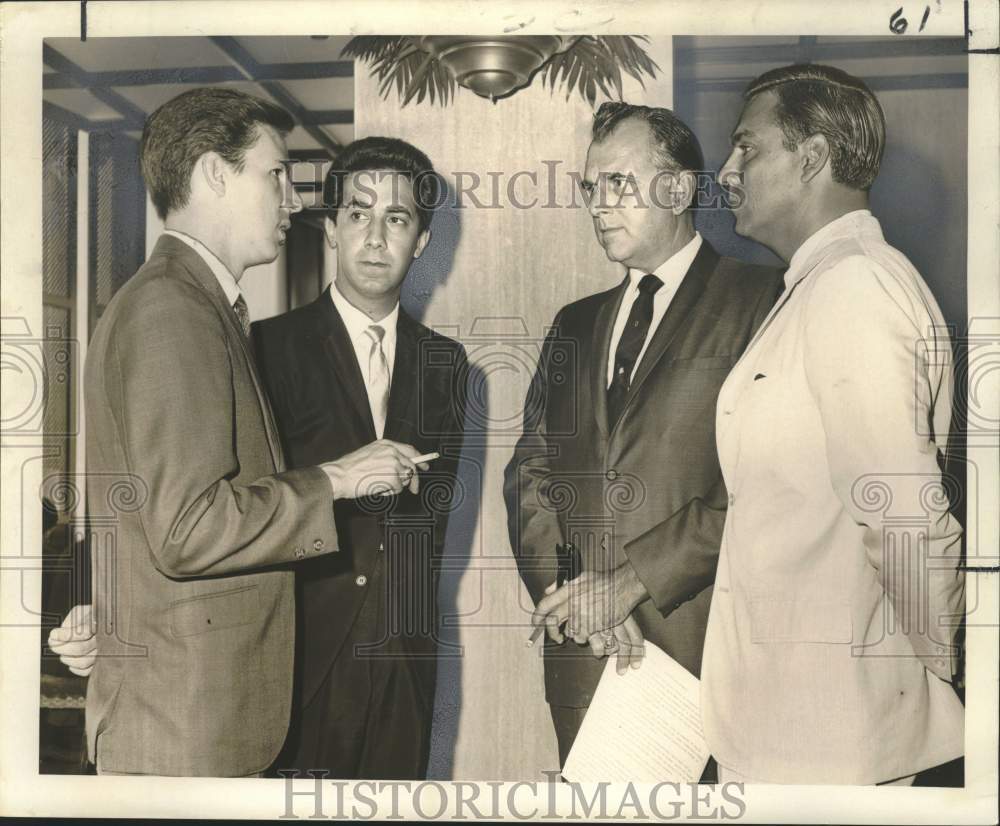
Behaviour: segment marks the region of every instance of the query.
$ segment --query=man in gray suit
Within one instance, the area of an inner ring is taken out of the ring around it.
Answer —
[[[703,160],[694,134],[668,109],[606,102],[596,114],[583,180],[595,233],[608,258],[627,267],[626,277],[614,288],[568,305],[557,314],[525,406],[524,432],[505,474],[510,538],[523,581],[537,606],[531,621],[546,627],[545,686],[563,764],[602,674],[604,656],[618,651],[619,671],[637,663],[643,639],[652,641],[697,676],[727,501],[716,452],[714,426],[716,398],[722,382],[773,303],[779,283],[778,272],[720,257],[693,227],[691,209]],[[578,557],[582,573],[570,583],[555,587],[560,554]],[[565,645],[560,625],[577,644]]]
[[[392,493],[417,485],[414,448],[383,439],[327,464],[287,472],[268,402],[262,390],[247,334],[249,323],[239,281],[247,267],[275,260],[299,201],[285,179],[285,136],[294,124],[287,113],[270,103],[229,89],[197,89],[170,100],[148,118],[142,137],[141,164],[150,197],[166,228],[147,261],[110,302],[91,341],[85,372],[89,503],[116,510],[116,543],[94,548],[97,660],[87,689],[87,750],[101,773],[231,776],[254,775],[272,763],[288,728],[294,646],[293,573],[286,564],[338,551],[332,501],[371,493],[373,483]]]

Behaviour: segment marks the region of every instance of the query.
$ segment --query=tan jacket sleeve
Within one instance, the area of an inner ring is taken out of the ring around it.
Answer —
[[[227,332],[215,308],[193,285],[160,282],[137,293],[134,306],[122,315],[113,333],[104,374],[105,390],[129,472],[136,474],[148,488],[148,500],[139,514],[155,566],[167,576],[180,577],[233,574],[302,558],[338,550],[330,483],[321,469],[310,468],[245,480],[241,476],[237,429],[258,429],[260,444],[266,444],[262,409],[237,409],[234,399],[235,359],[243,356],[227,342]]]

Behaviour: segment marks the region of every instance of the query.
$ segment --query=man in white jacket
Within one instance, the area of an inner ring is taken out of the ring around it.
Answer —
[[[964,579],[960,570],[961,528],[951,516],[939,459],[949,436],[952,383],[949,340],[940,311],[925,282],[905,256],[887,244],[868,206],[868,191],[877,175],[885,140],[884,116],[876,98],[862,82],[835,68],[813,65],[774,69],[751,82],[720,180],[735,194],[736,231],[768,246],[788,263],[784,292],[721,389],[717,409],[717,440],[729,505],[707,631],[702,673],[703,722],[722,781],[858,784],[912,783],[913,775],[963,754],[963,707],[950,683],[957,655],[953,636],[964,610]]]

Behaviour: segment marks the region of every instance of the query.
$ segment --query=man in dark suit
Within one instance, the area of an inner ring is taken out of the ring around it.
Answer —
[[[556,316],[525,405],[524,432],[504,476],[510,536],[522,578],[536,607],[532,622],[546,625],[545,685],[559,745],[560,763],[564,763],[604,668],[603,656],[618,652],[619,671],[638,665],[643,638],[653,642],[697,676],[727,501],[715,448],[715,405],[720,385],[775,300],[779,282],[778,272],[720,257],[694,229],[690,211],[703,161],[694,133],[669,111],[616,102],[604,104],[596,114],[583,182],[596,235],[608,257],[629,270],[619,286],[565,306]],[[579,555],[582,573],[570,583],[556,589],[558,551]],[[565,645],[561,624],[577,645]]]
[[[291,468],[334,459],[384,437],[411,444],[421,453],[440,453],[421,477],[420,494],[337,502],[334,509],[341,554],[305,564],[297,573],[298,641],[296,702],[288,741],[274,769],[325,770],[337,778],[413,779],[426,776],[436,671],[436,587],[463,428],[462,393],[466,358],[461,345],[426,328],[399,307],[400,290],[409,268],[429,240],[432,209],[438,202],[439,182],[426,155],[402,140],[371,136],[346,146],[332,165],[324,186],[326,239],[338,258],[336,281],[311,304],[253,326],[256,350]]]

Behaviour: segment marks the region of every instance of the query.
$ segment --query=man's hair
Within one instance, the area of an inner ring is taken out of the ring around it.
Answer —
[[[189,200],[191,175],[197,160],[207,152],[214,151],[238,171],[242,171],[246,152],[257,141],[260,123],[271,127],[284,137],[295,127],[292,117],[282,108],[265,100],[235,90],[223,88],[198,88],[179,95],[162,105],[147,118],[142,135],[140,150],[140,162],[143,178],[159,217],[164,220],[169,213],[185,206]]]
[[[353,141],[342,148],[333,161],[325,177],[323,193],[323,204],[333,212],[331,218],[336,224],[338,211],[343,204],[346,177],[354,173],[386,171],[400,174],[410,181],[417,212],[419,232],[429,229],[434,209],[440,205],[441,181],[427,155],[408,142],[391,137],[373,136]]]
[[[833,181],[851,188],[868,191],[877,177],[885,143],[885,122],[883,110],[875,96],[864,82],[837,68],[815,64],[798,64],[770,70],[752,81],[743,94],[746,101],[765,91],[773,91],[777,97],[775,113],[784,137],[784,147],[792,152],[805,138],[821,133],[829,143]]]
[[[592,140],[599,142],[607,138],[622,121],[631,118],[642,120],[650,127],[653,140],[653,162],[658,169],[665,171],[690,171],[698,174],[704,167],[703,155],[697,139],[691,129],[668,108],[656,108],[614,101],[603,103],[595,114],[592,129]]]

